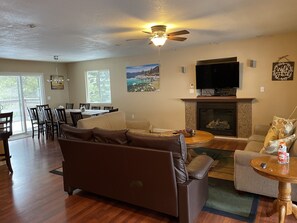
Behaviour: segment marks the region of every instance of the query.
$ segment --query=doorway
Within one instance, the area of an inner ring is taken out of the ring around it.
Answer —
[[[44,95],[43,78],[42,74],[26,74],[4,73],[0,73],[0,108],[2,113],[7,112],[13,111],[13,134],[25,134],[31,131],[31,123],[30,118],[27,111],[27,107],[34,107],[39,104],[43,104],[44,99]]]

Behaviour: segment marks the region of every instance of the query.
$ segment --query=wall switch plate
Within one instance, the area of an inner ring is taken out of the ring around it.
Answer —
[[[265,90],[265,89],[262,85],[260,88],[260,92],[264,92]]]

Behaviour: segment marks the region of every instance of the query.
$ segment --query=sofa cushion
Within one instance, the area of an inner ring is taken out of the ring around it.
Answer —
[[[270,141],[267,147],[263,147],[263,149],[259,152],[262,153],[277,155],[278,149],[281,142],[285,142],[287,147],[287,151],[289,152],[291,147],[293,143],[296,139],[296,135],[294,134],[290,136],[288,136],[288,137],[276,140]]]
[[[98,128],[94,128],[93,131],[94,138],[95,142],[106,143],[116,144],[120,144],[122,145],[127,144],[128,140],[127,142],[126,132],[128,131],[127,129],[119,130],[109,130]]]
[[[91,129],[96,127],[104,129],[115,130],[127,129],[126,124],[125,113],[120,111],[117,112],[114,112],[96,116],[93,116],[89,118],[80,119],[77,124],[77,128]]]
[[[185,183],[188,179],[188,174],[186,169],[187,149],[183,135],[181,134],[169,136],[151,135],[147,135],[128,132],[127,135],[129,145],[139,147],[157,149],[167,151],[171,151],[173,154],[176,178],[178,183]]]
[[[263,147],[263,142],[253,141],[249,141],[244,150],[247,151],[259,153]]]
[[[61,125],[61,127],[62,132],[61,133],[64,138],[69,139],[79,140],[88,141],[93,141],[93,133],[92,129],[81,129],[65,124]]]

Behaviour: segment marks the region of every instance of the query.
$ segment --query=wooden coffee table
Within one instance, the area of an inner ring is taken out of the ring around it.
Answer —
[[[204,147],[210,144],[214,138],[214,135],[208,132],[199,130],[196,130],[196,134],[194,136],[190,137],[185,137],[185,141],[188,149],[189,148],[190,149],[191,148]]]
[[[297,219],[297,205],[293,204],[291,200],[291,183],[297,184],[297,157],[291,157],[289,164],[279,164],[277,160],[277,156],[265,156],[261,157],[251,160],[251,165],[256,172],[261,175],[268,178],[279,181],[279,185],[278,188],[279,192],[278,197],[273,203],[273,208],[266,214],[270,216],[277,212],[279,213],[279,223],[284,223],[286,215],[290,215],[293,214]],[[262,168],[260,163],[266,163],[266,168]]]

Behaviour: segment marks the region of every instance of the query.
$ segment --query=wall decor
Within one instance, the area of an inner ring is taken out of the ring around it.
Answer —
[[[160,78],[159,69],[160,65],[158,64],[146,64],[148,65],[134,66],[130,66],[126,67],[127,90],[129,92],[150,92],[159,91],[160,87]]]
[[[51,89],[54,90],[63,90],[64,88],[64,76],[56,75],[51,75],[50,84],[51,82]]]
[[[287,55],[280,57],[278,61],[273,63],[272,70],[272,80],[275,81],[282,81],[293,80],[294,68],[294,62],[288,60],[290,59],[286,58],[289,56]],[[287,61],[282,61],[280,60],[284,59]]]

